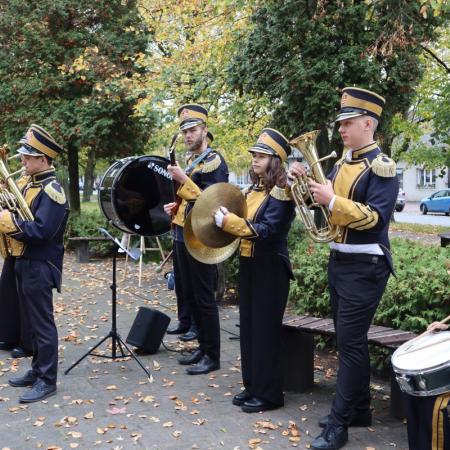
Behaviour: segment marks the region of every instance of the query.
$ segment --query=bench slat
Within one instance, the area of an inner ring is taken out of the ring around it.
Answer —
[[[326,318],[320,318],[309,316],[303,316],[287,315],[283,320],[283,325],[289,327],[295,328],[308,333],[313,333],[325,335],[335,334],[334,324],[332,319]],[[417,335],[409,331],[397,330],[392,328],[374,325],[372,325],[369,330],[368,335],[369,342],[382,346],[391,347],[396,347],[413,338]]]
[[[333,325],[333,329],[334,327],[334,325],[332,320],[330,319],[323,319],[308,325],[308,327],[314,330],[318,330],[321,329],[325,330],[327,326]]]

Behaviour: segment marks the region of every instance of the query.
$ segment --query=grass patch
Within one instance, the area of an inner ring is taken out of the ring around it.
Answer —
[[[397,231],[401,232],[401,231],[413,233],[418,233],[434,235],[450,231],[450,227],[441,226],[435,225],[419,224],[415,224],[394,222],[390,224],[390,231]]]
[[[84,212],[88,213],[96,211],[100,211],[100,207],[99,206],[98,201],[92,201],[88,202],[81,202],[81,211]]]

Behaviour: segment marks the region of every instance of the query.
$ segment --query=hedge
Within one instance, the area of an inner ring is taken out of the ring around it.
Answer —
[[[450,314],[450,249],[427,245],[395,237],[391,242],[391,246],[396,276],[391,276],[375,316],[374,323],[380,325],[416,332],[422,332],[430,322],[442,319]],[[296,313],[324,317],[331,317],[331,313],[327,288],[327,263],[329,250],[328,245],[316,244],[306,237],[300,224],[295,223],[289,237],[289,246],[294,273],[296,280],[291,285],[289,300],[290,306]]]

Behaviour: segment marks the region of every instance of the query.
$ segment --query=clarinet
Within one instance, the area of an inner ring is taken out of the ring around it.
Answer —
[[[175,166],[176,165],[176,161],[175,150],[178,139],[180,135],[179,131],[173,135],[170,147],[169,146],[168,155],[170,160],[170,164],[171,166]],[[173,216],[175,216],[181,202],[181,198],[176,195],[176,193],[178,189],[178,183],[174,180],[172,180],[172,187],[173,201],[177,203],[176,207],[174,209]]]

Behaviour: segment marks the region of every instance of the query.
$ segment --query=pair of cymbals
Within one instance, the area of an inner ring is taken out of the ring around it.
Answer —
[[[186,248],[193,257],[201,262],[209,264],[215,264],[223,261],[230,257],[239,246],[240,239],[224,231],[215,224],[214,215],[217,210],[222,206],[226,207],[230,212],[234,213],[240,217],[246,217],[247,213],[247,207],[245,199],[240,190],[235,186],[228,183],[217,183],[204,190],[196,201],[194,207],[187,217],[184,226],[184,237]]]

